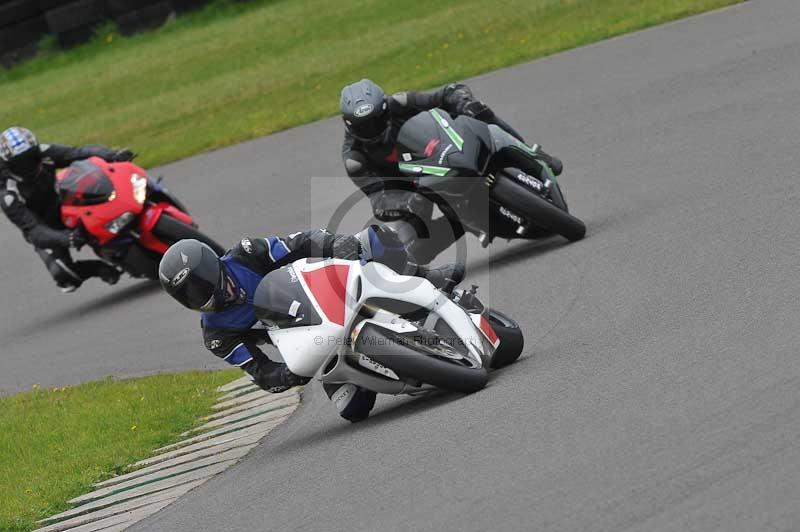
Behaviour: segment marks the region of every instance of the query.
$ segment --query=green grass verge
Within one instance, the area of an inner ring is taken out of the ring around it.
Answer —
[[[142,165],[161,163],[255,137],[335,114],[342,85],[367,76],[382,84],[387,91],[427,88],[740,1],[736,0],[476,0],[408,0],[401,2],[382,0],[261,0],[244,4],[220,3],[200,12],[182,17],[159,30],[124,39],[107,30],[89,45],[63,53],[50,54],[0,74],[0,128],[15,124],[28,126],[49,141],[71,143],[101,142],[117,146],[130,146],[140,152]],[[482,94],[490,102],[500,96]]]
[[[218,395],[215,388],[241,376],[241,370],[226,370],[214,372],[195,372],[154,376],[131,380],[108,379],[69,388],[38,389],[13,396],[0,398],[0,531],[25,531],[34,529],[37,520],[67,509],[66,501],[89,491],[92,484],[122,471],[125,466],[148,456],[154,449],[177,440],[180,433],[192,427],[203,416],[208,414]]]

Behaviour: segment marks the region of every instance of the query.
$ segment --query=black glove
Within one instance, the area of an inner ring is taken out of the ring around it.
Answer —
[[[79,250],[89,242],[83,230],[77,229],[69,232],[68,237],[69,247]]]
[[[112,157],[112,162],[127,162],[131,161],[138,155],[131,150],[126,148],[115,151]]]
[[[483,102],[476,100],[464,102],[460,107],[458,113],[475,118],[482,121],[489,121],[494,115],[493,111],[486,105]]]
[[[454,109],[457,114],[463,114],[462,109],[468,103],[474,101],[474,97],[469,87],[460,83],[452,84],[445,87],[445,92],[444,99],[445,107],[451,114]]]

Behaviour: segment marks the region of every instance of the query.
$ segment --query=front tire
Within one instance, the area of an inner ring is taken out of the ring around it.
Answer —
[[[571,241],[576,241],[584,238],[586,231],[585,223],[524,187],[505,176],[501,176],[491,189],[491,197],[502,205],[519,214],[535,224],[553,232],[561,235]]]

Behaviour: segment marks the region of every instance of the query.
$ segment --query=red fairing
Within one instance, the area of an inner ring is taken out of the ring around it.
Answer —
[[[140,236],[139,243],[144,247],[162,254],[166,252],[169,246],[158,239],[152,232],[153,229],[159,219],[163,214],[167,214],[172,217],[189,225],[193,225],[193,218],[188,214],[181,211],[171,204],[164,202],[160,202],[155,204],[148,204],[139,218],[139,230]]]
[[[108,224],[127,212],[133,213],[137,218],[137,231],[140,235],[139,245],[162,254],[166,252],[168,246],[153,235],[152,230],[163,213],[189,225],[193,224],[193,218],[168,202],[153,203],[146,200],[142,203],[143,195],[146,191],[147,183],[147,171],[130,162],[110,163],[98,157],[92,157],[87,160],[91,165],[83,165],[79,162],[59,172],[57,176],[60,194],[62,220],[65,226],[72,229],[81,224],[96,240],[99,247],[107,244],[118,236],[107,229]]]
[[[70,193],[62,192],[61,218],[67,228],[76,228],[80,222],[88,232],[97,239],[99,245],[106,244],[117,236],[106,229],[107,224],[126,212],[131,212],[138,216],[142,211],[143,205],[135,200],[134,186],[145,186],[147,172],[133,163],[109,163],[98,157],[92,157],[88,160],[100,171],[82,174],[72,167],[58,172],[57,179],[64,188],[68,182],[72,187]],[[93,203],[86,198],[90,186],[97,188],[98,184],[108,185],[110,194],[108,198],[99,203]]]
[[[350,266],[346,265],[329,265],[316,270],[302,273],[304,279],[312,294],[329,321],[344,326],[346,304],[345,304],[347,280]]]

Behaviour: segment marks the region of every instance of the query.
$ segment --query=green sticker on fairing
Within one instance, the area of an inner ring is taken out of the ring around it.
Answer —
[[[431,109],[429,112],[435,119],[440,126],[448,136],[459,151],[461,151],[463,147],[464,142],[462,137],[452,128],[447,120],[442,117],[436,109]]]
[[[446,176],[452,170],[449,168],[434,166],[419,165],[411,163],[399,163],[399,170],[416,174],[424,174],[440,176]]]

